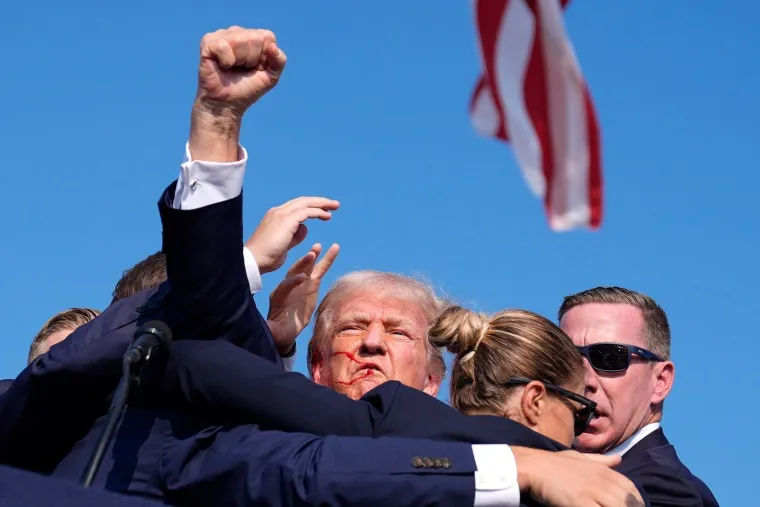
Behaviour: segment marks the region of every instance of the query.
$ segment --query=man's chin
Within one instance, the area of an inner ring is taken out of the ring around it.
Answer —
[[[358,400],[370,391],[387,381],[385,377],[381,375],[374,375],[372,376],[358,380],[348,385],[343,385],[335,386],[337,391],[342,393],[354,400]]]

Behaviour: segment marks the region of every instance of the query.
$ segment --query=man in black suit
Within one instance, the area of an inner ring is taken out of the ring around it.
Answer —
[[[628,289],[617,287],[597,287],[566,297],[559,311],[560,326],[572,339],[586,359],[586,396],[596,402],[598,415],[575,443],[580,451],[622,456],[622,462],[618,470],[641,477],[653,504],[668,505],[718,506],[717,501],[707,486],[682,463],[664,434],[661,425],[664,401],[673,386],[675,369],[670,357],[670,329],[666,313],[651,297]]]

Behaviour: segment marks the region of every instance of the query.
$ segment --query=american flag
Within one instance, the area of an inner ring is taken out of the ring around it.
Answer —
[[[570,0],[474,0],[475,20],[481,57],[484,70],[476,85],[470,106],[471,121],[480,134],[511,143],[514,154],[531,191],[543,199],[550,226],[553,230],[560,231],[586,226],[595,229],[600,226],[602,215],[602,170],[599,126],[593,104],[574,51],[565,29],[562,10]]]

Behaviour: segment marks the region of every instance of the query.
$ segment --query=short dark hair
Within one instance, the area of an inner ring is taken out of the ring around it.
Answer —
[[[146,258],[123,272],[121,279],[117,283],[112,294],[112,303],[124,298],[131,296],[140,291],[156,287],[167,280],[166,257],[164,253],[160,251],[150,255]]]
[[[670,360],[671,338],[670,327],[666,313],[652,297],[629,289],[618,287],[596,287],[565,297],[558,313],[558,317],[560,321],[571,308],[585,304],[595,303],[610,304],[626,304],[636,307],[641,311],[644,323],[644,340],[648,348],[664,360]]]
[[[30,347],[28,358],[28,363],[30,363],[37,357],[43,353],[43,348],[47,339],[53,334],[60,331],[68,329],[75,329],[89,322],[97,317],[101,313],[97,310],[88,308],[71,308],[56,314],[46,321],[45,323],[35,336]]]

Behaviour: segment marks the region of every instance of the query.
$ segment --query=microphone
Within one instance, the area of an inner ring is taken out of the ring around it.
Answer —
[[[123,361],[133,365],[138,365],[149,360],[155,349],[159,351],[167,349],[172,337],[171,331],[167,325],[161,321],[154,320],[144,324],[137,329],[134,335],[134,341],[124,354]]]
[[[82,486],[90,487],[101,464],[106,450],[113,438],[117,427],[127,407],[130,390],[132,386],[138,384],[140,369],[156,354],[168,350],[172,335],[171,331],[167,325],[160,321],[154,320],[146,323],[139,327],[134,334],[134,340],[125,353],[122,362],[122,376],[110,406],[106,425],[102,432],[91,457],[82,479]]]

